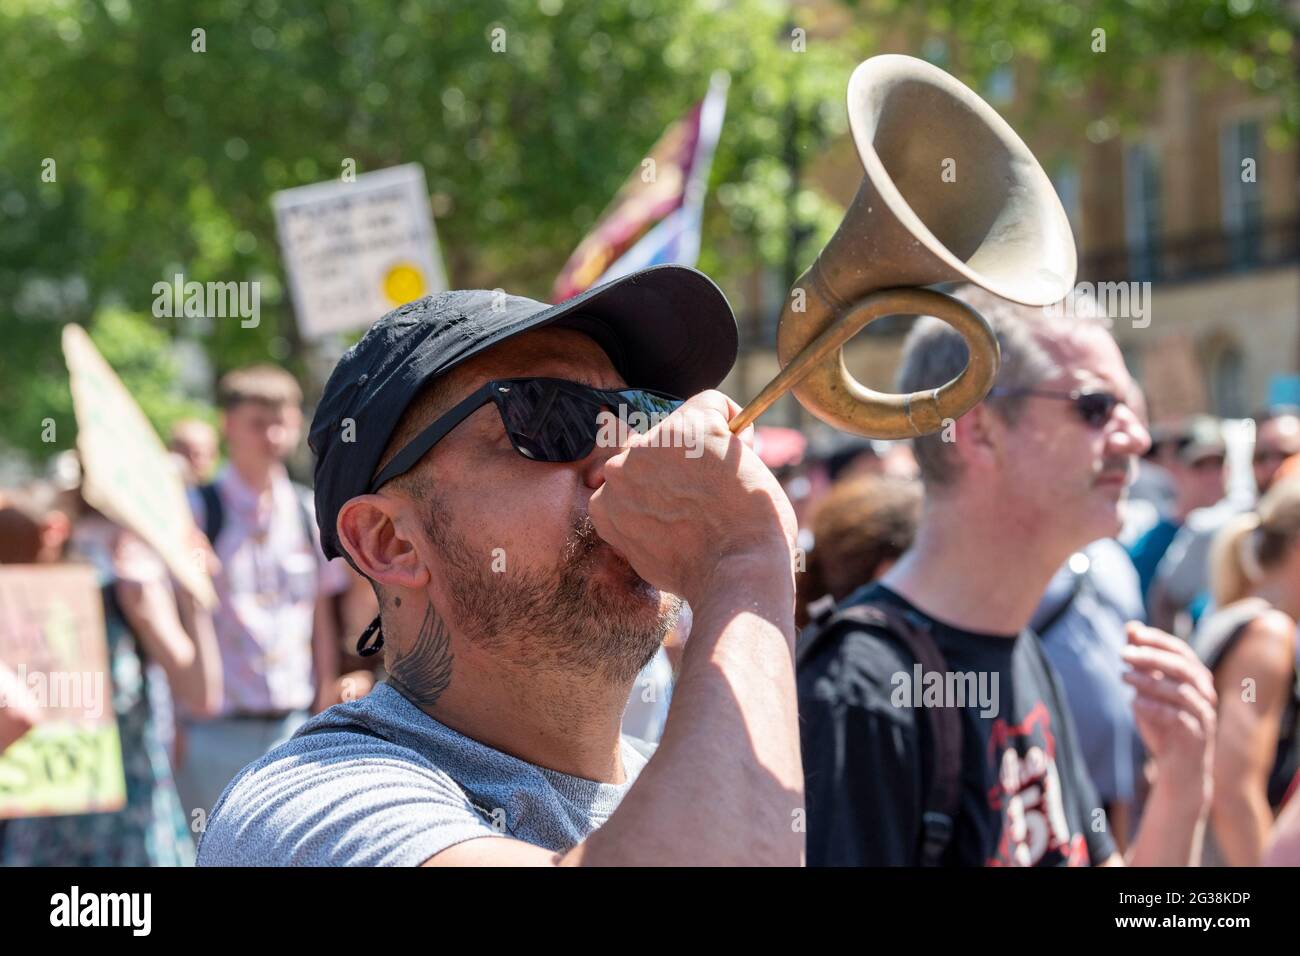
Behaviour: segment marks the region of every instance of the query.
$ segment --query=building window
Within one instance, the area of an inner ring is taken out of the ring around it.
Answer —
[[[1258,260],[1262,209],[1261,194],[1257,178],[1260,153],[1260,127],[1257,119],[1227,123],[1220,131],[1220,151],[1222,222],[1230,263],[1234,268],[1245,268]]]
[[[1245,391],[1244,359],[1240,348],[1234,343],[1225,341],[1215,345],[1209,355],[1209,378],[1212,408],[1217,416],[1225,418],[1244,418],[1248,413]]]
[[[1129,144],[1126,148],[1124,164],[1126,236],[1133,279],[1139,281],[1159,278],[1159,246],[1161,226],[1160,181],[1159,157],[1154,142],[1144,141]]]

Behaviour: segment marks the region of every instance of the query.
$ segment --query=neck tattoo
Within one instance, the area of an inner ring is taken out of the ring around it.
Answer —
[[[433,706],[450,684],[453,656],[445,623],[429,603],[418,633],[412,642],[396,654],[390,667],[388,679],[403,695],[418,706],[425,708]]]

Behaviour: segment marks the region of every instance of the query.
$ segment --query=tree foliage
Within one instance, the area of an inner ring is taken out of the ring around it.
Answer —
[[[88,324],[158,423],[191,409],[180,395],[166,344],[179,334],[201,340],[216,372],[269,357],[302,370],[269,201],[276,190],[337,177],[349,158],[360,173],[414,160],[424,167],[451,282],[544,296],[564,260],[665,126],[701,97],[717,68],[733,76],[726,123],[714,166],[701,265],[732,293],[754,268],[782,266],[796,225],[806,263],[839,219],[839,209],[807,184],[791,185],[790,158],[811,161],[845,130],[844,91],[849,71],[903,25],[920,41],[931,32],[954,37],[958,73],[977,78],[1008,55],[1035,58],[1047,69],[1040,95],[1050,105],[1092,76],[1140,69],[1168,48],[1206,49],[1260,86],[1284,84],[1290,48],[1279,3],[1198,0],[1082,3],[1083,13],[1029,0],[872,0],[795,6],[770,0],[456,0],[0,0],[0,408],[0,442],[39,458],[69,444],[74,430],[61,427],[55,446],[40,442],[40,421],[68,410],[58,328],[67,320]],[[244,329],[236,319],[196,323],[152,316],[153,285],[178,273],[197,281],[260,281],[263,315],[259,327]],[[1086,38],[1094,21],[1130,53],[1121,61],[1089,57]]]

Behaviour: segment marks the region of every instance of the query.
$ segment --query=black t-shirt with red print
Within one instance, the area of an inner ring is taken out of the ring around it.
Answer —
[[[959,683],[969,691],[962,715],[961,802],[943,864],[958,866],[1004,866],[1097,865],[1115,852],[1105,816],[1089,777],[1059,682],[1033,633],[994,635],[961,630],[933,619],[884,586],[877,583],[859,591],[844,603],[889,604],[923,618],[951,673],[974,676]],[[809,865],[915,865],[918,861],[924,795],[929,792],[930,719],[916,703],[938,702],[938,682],[921,673],[903,643],[868,627],[853,627],[826,636],[801,663],[798,675],[799,707],[807,809],[807,860]]]

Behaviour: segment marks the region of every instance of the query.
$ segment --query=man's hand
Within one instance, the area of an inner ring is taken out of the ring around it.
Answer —
[[[797,866],[803,861],[803,782],[794,673],[794,575],[790,558],[796,531],[794,513],[779,484],[750,447],[727,427],[740,408],[715,390],[694,397],[647,434],[634,437],[604,464],[604,480],[588,505],[597,532],[652,586],[687,599],[691,612],[690,637],[683,651],[669,715],[657,750],[606,823],[565,854],[501,838],[468,840],[434,855],[429,865],[620,865]]]
[[[720,392],[710,390],[695,396],[645,435],[633,434],[627,446],[604,464],[604,483],[593,495],[588,508],[598,535],[624,556],[636,572],[653,586],[691,601],[708,592],[719,564],[735,557],[788,561],[798,530],[793,510],[779,483],[751,448],[727,426],[741,408]]]
[[[1133,669],[1124,674],[1124,680],[1136,689],[1134,711],[1139,732],[1156,765],[1158,779],[1172,779],[1208,804],[1212,789],[1213,743],[1215,737],[1217,698],[1211,674],[1186,643],[1157,629],[1130,622],[1128,626],[1129,646],[1124,649],[1123,658]]]
[[[1204,825],[1210,805],[1213,783],[1213,746],[1215,737],[1217,697],[1210,674],[1186,643],[1159,630],[1130,621],[1123,658],[1132,668],[1123,678],[1136,689],[1134,708],[1138,730],[1155,764],[1155,778],[1143,812],[1140,828],[1129,850],[1127,863],[1136,866],[1187,866],[1199,863]]]

